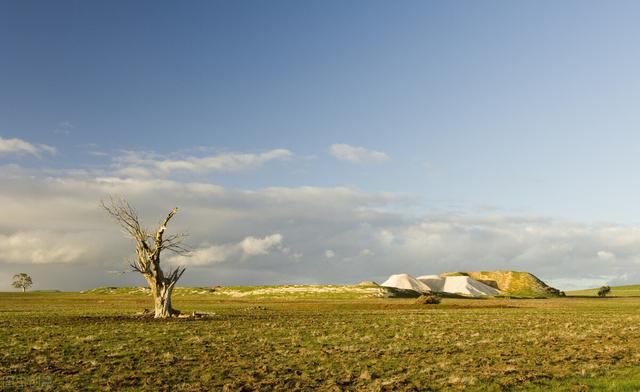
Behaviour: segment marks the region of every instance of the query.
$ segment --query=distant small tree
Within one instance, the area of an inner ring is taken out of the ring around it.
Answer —
[[[13,276],[13,279],[12,286],[16,288],[21,288],[24,293],[28,287],[29,289],[32,285],[32,279],[28,274],[24,273],[20,273]]]
[[[599,288],[598,293],[597,293],[599,297],[605,297],[610,293],[611,289],[608,285],[606,285]]]

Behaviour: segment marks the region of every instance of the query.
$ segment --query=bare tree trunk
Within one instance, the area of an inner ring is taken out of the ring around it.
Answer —
[[[22,290],[23,293],[26,292],[26,289],[23,285]]]
[[[154,298],[154,318],[164,318],[173,316],[179,314],[180,312],[172,308],[171,294],[172,295],[173,286],[168,287],[164,285],[160,284],[152,287],[156,287],[152,290],[152,294]]]
[[[169,281],[163,276],[159,278],[163,279],[159,282],[154,276],[147,276],[146,279],[148,284],[151,289],[154,302],[154,318],[165,318],[175,316],[180,314],[180,311],[172,307],[171,295],[177,280],[173,281]]]

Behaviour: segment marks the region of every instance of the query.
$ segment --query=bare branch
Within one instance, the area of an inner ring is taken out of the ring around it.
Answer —
[[[179,233],[177,234],[173,234],[169,236],[165,237],[160,247],[161,250],[166,250],[180,255],[187,256],[191,253],[191,251],[188,246],[184,245],[183,242],[186,237],[189,235],[185,233]]]
[[[180,278],[185,271],[186,270],[183,266],[179,266],[172,270],[171,269],[167,279],[169,283],[170,287],[173,287]]]
[[[135,271],[140,273],[143,274],[147,273],[143,266],[140,265],[139,259],[133,259],[129,261],[129,265],[132,269],[132,271]]]
[[[150,249],[146,241],[151,236],[141,227],[139,217],[136,211],[124,198],[116,197],[110,195],[108,203],[101,199],[101,206],[111,217],[116,223],[118,223],[125,232],[129,236],[141,245],[145,250],[150,251]]]

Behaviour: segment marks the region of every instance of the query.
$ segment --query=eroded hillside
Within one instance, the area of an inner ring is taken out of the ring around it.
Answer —
[[[462,275],[470,277],[488,285],[499,289],[505,294],[516,296],[531,297],[537,297],[542,296],[546,297],[559,295],[559,291],[549,286],[530,272],[525,272],[502,270],[497,271],[454,272],[448,272],[441,275],[444,276],[451,276]]]

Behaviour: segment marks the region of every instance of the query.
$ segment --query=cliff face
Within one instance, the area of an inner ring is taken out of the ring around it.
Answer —
[[[557,296],[559,291],[549,286],[534,275],[528,272],[508,271],[480,271],[478,272],[450,272],[442,274],[442,276],[452,276],[461,275],[468,276],[490,286],[497,288],[505,294],[516,296],[536,297],[543,296]]]

